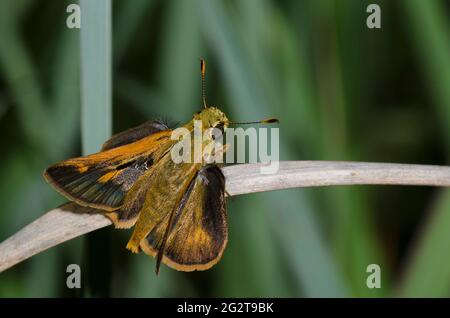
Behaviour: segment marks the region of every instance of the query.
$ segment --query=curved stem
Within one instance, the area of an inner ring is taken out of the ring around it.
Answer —
[[[280,162],[277,172],[272,174],[261,174],[261,168],[265,166],[261,164],[246,164],[229,166],[222,169],[226,178],[226,190],[229,195],[235,195],[300,187],[309,187],[339,185],[401,185],[450,186],[450,167],[443,166],[381,163],[347,162],[319,161],[286,161]],[[110,225],[111,221],[98,210],[79,206],[73,203],[67,203],[61,207],[51,210],[0,244],[0,272],[5,270],[22,261],[51,247],[76,237],[103,227]]]

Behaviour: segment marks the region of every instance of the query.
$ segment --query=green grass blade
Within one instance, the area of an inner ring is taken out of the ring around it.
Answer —
[[[82,19],[81,36],[81,66],[82,110],[81,115],[82,137],[82,150],[85,155],[99,151],[103,142],[110,137],[112,130],[112,92],[111,21],[111,0],[81,0]],[[89,269],[85,275],[87,286],[84,290],[87,296],[104,297],[109,296],[111,289],[111,278],[112,269],[111,258],[110,229],[105,229],[97,232],[88,234],[85,247],[86,251],[84,266]],[[99,263],[106,260],[106,264]]]
[[[38,148],[45,149],[48,154],[53,152],[51,144],[48,141],[50,134],[50,127],[45,111],[45,105],[46,103],[39,80],[35,64],[27,50],[25,42],[15,19],[16,14],[10,14],[8,9],[11,1],[4,1],[0,3],[0,37],[3,43],[7,43],[7,45],[0,45],[0,67],[7,86],[11,92],[16,104],[16,110],[23,130],[29,140]],[[25,5],[20,9],[22,12],[25,8]],[[19,9],[13,5],[13,8]]]
[[[103,142],[110,137],[112,130],[112,91],[111,68],[111,0],[99,0],[95,1],[85,0],[81,0],[82,19],[81,36],[81,69],[82,91],[82,142],[83,154],[98,152]]]

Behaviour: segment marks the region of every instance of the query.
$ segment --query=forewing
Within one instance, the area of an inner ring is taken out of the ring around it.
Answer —
[[[142,250],[152,256],[156,256],[161,246],[164,246],[162,262],[175,269],[184,271],[205,270],[217,263],[220,259],[227,242],[227,224],[225,198],[225,181],[221,170],[216,166],[207,166],[200,170],[190,184],[181,200],[172,221],[167,214],[162,221],[158,223],[141,243]],[[166,243],[162,244],[166,229],[171,224]]]
[[[170,129],[167,125],[161,121],[156,120],[146,122],[136,127],[134,127],[114,135],[108,140],[104,143],[102,147],[102,151],[118,147],[127,144],[135,142],[141,139],[151,135],[157,132]]]
[[[46,169],[44,176],[49,183],[55,187],[58,191],[71,200],[81,205],[111,211],[118,209],[121,205],[126,194],[132,187],[139,177],[152,168],[154,162],[158,161],[171,147],[170,131],[160,131],[135,142],[83,157],[66,160],[53,165]]]

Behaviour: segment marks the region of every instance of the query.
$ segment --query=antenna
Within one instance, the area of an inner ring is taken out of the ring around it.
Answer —
[[[202,95],[203,107],[206,108],[207,108],[206,99],[205,79],[205,73],[206,65],[204,60],[202,58],[201,60],[201,72],[202,84],[201,82]]]

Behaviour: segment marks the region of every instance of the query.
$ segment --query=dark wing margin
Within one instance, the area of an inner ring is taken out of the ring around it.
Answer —
[[[227,243],[228,238],[225,196],[225,179],[220,169],[216,166],[207,166],[199,170],[196,176],[191,182],[174,214],[168,215],[155,226],[140,245],[144,252],[152,256],[161,255],[161,261],[170,267],[183,271],[205,270],[216,264],[220,259]]]
[[[114,135],[108,140],[104,143],[102,147],[102,151],[103,151],[121,146],[131,143],[153,134],[157,132],[169,129],[168,125],[164,122],[157,120],[146,122],[136,127],[134,127]]]

